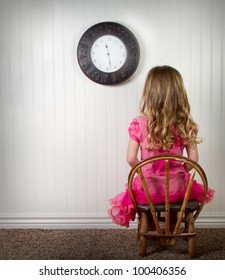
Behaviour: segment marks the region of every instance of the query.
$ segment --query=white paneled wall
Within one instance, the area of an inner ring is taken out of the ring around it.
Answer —
[[[42,226],[113,226],[107,215],[108,199],[124,189],[129,169],[126,160],[126,150],[128,138],[127,129],[130,122],[138,113],[139,101],[147,71],[155,65],[170,64],[182,73],[190,101],[193,115],[200,127],[200,134],[205,140],[200,146],[200,163],[206,170],[210,186],[216,189],[215,200],[204,209],[200,224],[210,226],[225,226],[225,194],[224,190],[225,168],[225,108],[225,1],[221,0],[157,0],[94,0],[0,0],[0,221],[1,227]],[[80,69],[76,59],[76,47],[83,32],[92,25],[101,21],[116,21],[131,29],[139,41],[141,50],[141,60],[138,70],[130,80],[118,86],[102,86],[94,83],[85,77]]]

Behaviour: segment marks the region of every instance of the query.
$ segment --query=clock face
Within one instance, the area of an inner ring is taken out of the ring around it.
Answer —
[[[127,28],[119,23],[111,22],[102,22],[92,26],[87,30],[84,33],[80,39],[77,48],[77,57],[79,65],[84,74],[91,80],[102,85],[112,85],[124,82],[132,76],[138,67],[140,56],[140,51],[138,41],[132,32]]]
[[[122,41],[118,38],[116,36],[108,35],[104,35],[97,39],[93,44],[91,48],[90,54],[93,65],[98,69],[106,73],[111,73],[116,71],[120,69],[124,64],[127,56],[126,47]]]

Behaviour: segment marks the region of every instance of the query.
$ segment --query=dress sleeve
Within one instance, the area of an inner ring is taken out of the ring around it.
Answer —
[[[128,129],[128,131],[130,138],[131,139],[139,143],[141,142],[142,133],[141,132],[140,125],[137,119],[134,119],[131,123]]]

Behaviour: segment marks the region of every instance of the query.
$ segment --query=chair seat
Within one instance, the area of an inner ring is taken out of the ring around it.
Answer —
[[[200,207],[199,202],[196,200],[191,200],[187,202],[186,211],[189,212],[193,212],[199,209]],[[182,206],[182,202],[178,202],[174,203],[170,203],[170,211],[179,212]],[[143,205],[139,204],[138,203],[137,208],[140,212],[144,212],[147,213],[151,212],[150,209],[149,205]],[[154,205],[155,211],[158,212],[165,212],[165,204],[157,204],[159,205]]]

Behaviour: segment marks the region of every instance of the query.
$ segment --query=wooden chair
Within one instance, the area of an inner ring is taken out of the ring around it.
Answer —
[[[129,174],[128,181],[128,186],[134,207],[138,216],[138,238],[140,242],[139,252],[140,256],[146,256],[147,240],[153,238],[158,238],[162,244],[174,244],[177,238],[183,238],[188,240],[189,259],[195,257],[196,253],[196,240],[195,221],[203,208],[208,188],[207,178],[205,172],[199,164],[183,156],[171,155],[163,155],[159,156],[155,156],[142,161],[132,168]],[[152,203],[151,196],[147,187],[146,181],[143,175],[142,168],[148,164],[158,161],[159,160],[165,162],[165,183],[166,187],[165,192],[165,203],[163,204],[155,205]],[[169,161],[178,161],[192,166],[192,173],[189,180],[183,202],[171,203],[169,201],[169,196],[170,182],[169,178],[170,174],[169,165]],[[136,202],[134,193],[132,189],[132,183],[136,173],[139,174],[148,203],[147,205],[140,205]],[[188,200],[193,181],[196,173],[200,175],[204,189],[204,196],[201,202],[194,200]]]

